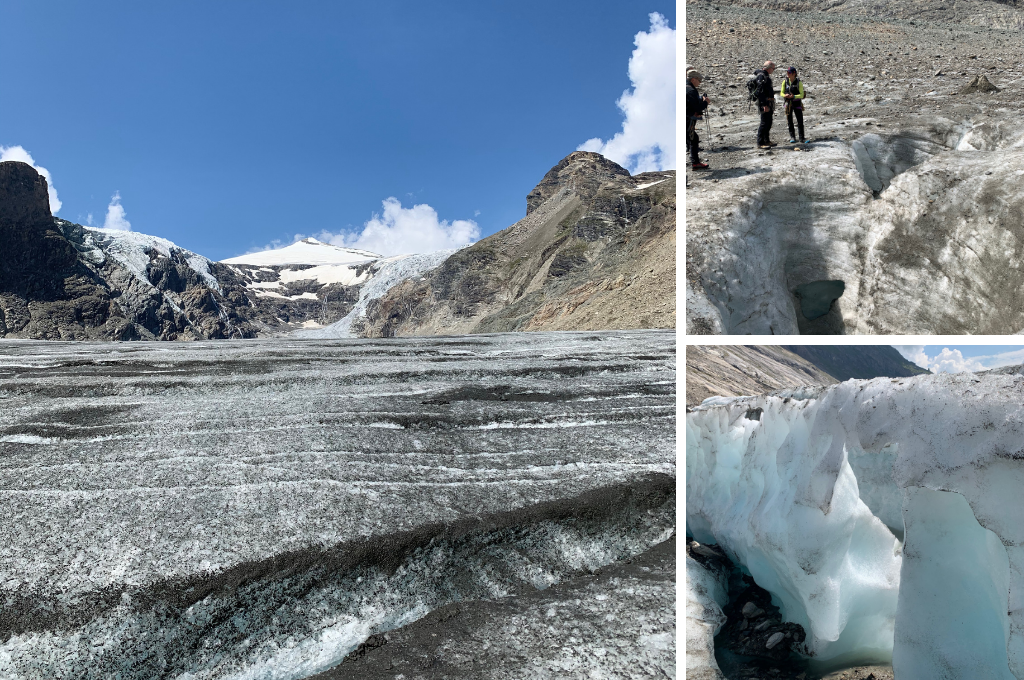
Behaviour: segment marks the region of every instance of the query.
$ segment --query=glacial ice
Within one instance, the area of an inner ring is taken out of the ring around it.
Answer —
[[[692,276],[686,293],[689,332],[718,332],[738,334],[848,333],[1013,334],[1024,328],[1024,310],[1009,302],[1019,297],[1024,271],[1020,265],[1024,242],[1017,229],[1024,200],[1024,134],[1004,122],[981,117],[967,122],[922,115],[905,119],[897,130],[867,134],[853,141],[824,141],[807,148],[800,163],[775,165],[768,183],[759,172],[716,184],[703,183],[696,189],[699,201],[689,201],[686,232]],[[844,292],[821,318],[813,319],[802,312],[796,289],[817,281],[843,281]]]
[[[686,556],[686,677],[692,680],[724,680],[715,658],[713,638],[727,621],[722,608],[728,601],[728,586],[726,574],[714,571],[702,565],[691,557]]]
[[[772,594],[785,619],[802,624],[807,632],[806,653],[822,660],[839,659],[849,663],[881,661],[891,655],[897,678],[1024,678],[1024,500],[1024,376],[1011,374],[942,374],[911,378],[852,381],[829,387],[779,391],[769,396],[709,399],[686,415],[687,533],[700,542],[716,543]]]
[[[660,331],[615,331],[361,340],[268,340],[186,343],[59,343],[19,341],[0,344],[0,501],[7,512],[0,528],[0,678],[151,678],[296,678],[334,664],[365,638],[456,600],[499,597],[544,587],[643,552],[668,538],[675,526],[675,333]]]
[[[360,290],[359,299],[347,315],[338,321],[323,328],[295,332],[297,337],[326,339],[355,337],[351,330],[352,325],[361,317],[365,317],[367,305],[373,300],[383,297],[391,288],[407,279],[419,276],[437,267],[457,250],[453,249],[421,254],[396,256],[380,260],[374,267],[375,271],[370,279]]]

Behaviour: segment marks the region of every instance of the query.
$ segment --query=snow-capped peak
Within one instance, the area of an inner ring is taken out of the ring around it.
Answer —
[[[282,248],[254,252],[221,261],[226,264],[241,264],[262,266],[273,265],[307,264],[312,265],[343,264],[353,264],[378,259],[380,255],[367,251],[342,247],[324,243],[312,237],[308,237]]]

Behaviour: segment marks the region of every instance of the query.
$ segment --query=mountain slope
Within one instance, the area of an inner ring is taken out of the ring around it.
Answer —
[[[691,345],[686,347],[686,405],[699,405],[704,399],[714,396],[745,396],[765,394],[779,389],[809,385],[830,385],[840,382],[817,366],[786,348],[778,346],[703,346]]]
[[[16,162],[0,163],[0,331],[0,337],[41,339],[186,340],[240,338],[287,334],[301,328],[321,328],[346,317],[358,302],[362,285],[383,269],[391,271],[399,257],[382,260],[373,253],[342,248],[307,239],[280,249],[215,262],[161,238],[133,232],[92,228],[52,217],[49,210],[46,181],[29,165]],[[408,276],[417,275],[449,253],[439,253],[399,268]]]
[[[687,0],[687,5],[719,6],[728,5],[758,10],[810,13],[822,13],[831,18],[842,14],[886,20],[923,21],[947,24],[981,26],[1014,30],[1024,29],[1024,3],[1019,0],[958,0],[951,2],[940,0],[905,0],[901,2],[892,2],[888,0],[728,0],[724,2],[717,0]]]
[[[362,335],[374,337],[541,330],[582,330],[632,328],[670,328],[675,326],[675,171],[629,175],[627,170],[593,152],[574,152],[552,168],[527,198],[527,216],[510,227],[457,252],[420,280],[406,280],[367,306]]]
[[[894,348],[887,345],[865,345],[861,346],[847,345],[836,346],[816,345],[783,346],[841,382],[851,379],[869,379],[879,377],[899,378],[931,373],[906,359]]]
[[[0,336],[31,337],[46,339],[79,339],[89,337],[120,338],[130,336],[133,330],[130,321],[126,319],[110,290],[80,258],[76,247],[65,238],[50,214],[46,181],[29,165],[17,162],[0,163],[0,259]]]

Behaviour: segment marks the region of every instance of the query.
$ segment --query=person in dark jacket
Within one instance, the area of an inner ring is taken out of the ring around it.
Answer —
[[[696,69],[691,64],[687,64],[684,70],[684,75]],[[688,133],[686,136],[686,153],[689,154],[690,152],[690,141]],[[685,82],[689,85],[689,81],[684,78]]]
[[[797,137],[793,119],[795,115],[799,132],[799,143],[805,143],[803,115],[803,104],[805,95],[802,83],[798,77],[796,68],[791,66],[787,70],[787,76],[782,85],[781,93],[785,103],[785,110],[790,136],[789,143],[795,143]]]
[[[688,148],[691,158],[693,170],[707,169],[709,167],[706,163],[702,163],[699,158],[700,142],[696,129],[698,121],[702,120],[709,103],[708,96],[700,94],[698,89],[703,79],[702,75],[693,69],[687,72],[686,100],[687,134]]]
[[[769,135],[772,124],[775,107],[775,95],[771,75],[777,66],[770,60],[765,62],[763,68],[755,71],[756,86],[754,93],[760,113],[760,123],[757,134],[757,141],[759,148],[770,148],[776,144],[770,141]]]

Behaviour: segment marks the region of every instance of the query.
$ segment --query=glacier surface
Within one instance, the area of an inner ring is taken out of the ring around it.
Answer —
[[[0,527],[0,678],[167,678],[303,678],[339,662],[368,636],[407,623],[448,602],[509,596],[548,586],[638,554],[669,538],[675,528],[675,350],[673,332],[550,333],[380,340],[296,340],[142,344],[11,341],[0,343],[0,497],[6,520]]]
[[[774,597],[786,620],[802,624],[807,634],[805,653],[822,660],[867,663],[891,659],[898,678],[1024,678],[1024,504],[1019,491],[1024,481],[1024,376],[1015,374],[942,374],[911,378],[852,381],[829,387],[786,390],[762,397],[711,398],[687,414],[686,441],[687,490],[686,505],[687,534],[702,542],[716,543]]]

